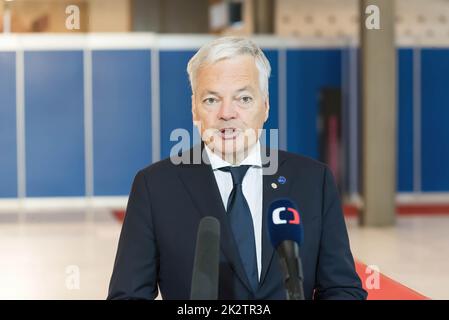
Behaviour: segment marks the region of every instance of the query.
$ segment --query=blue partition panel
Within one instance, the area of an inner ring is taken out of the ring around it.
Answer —
[[[85,196],[85,165],[83,53],[80,49],[59,51],[26,51],[24,55],[26,195],[30,197]],[[151,51],[147,49],[97,50],[92,52],[93,150],[94,195],[128,195],[135,172],[152,163],[151,108]],[[286,58],[287,150],[315,158],[319,157],[317,124],[320,90],[325,87],[341,87],[342,78],[342,49],[316,48],[287,49]],[[421,54],[421,150],[421,187],[422,191],[448,192],[449,185],[449,49],[423,48]],[[171,149],[178,141],[170,142],[170,134],[174,129],[181,128],[188,130],[192,143],[193,131],[191,108],[191,91],[186,68],[188,61],[197,50],[161,50],[159,59],[160,79],[160,121],[161,158],[168,157]],[[0,52],[0,198],[17,197],[16,76],[14,52]],[[413,48],[399,48],[398,53],[398,87],[397,188],[399,192],[414,192],[413,89]],[[279,126],[279,80],[278,49],[263,50],[271,63],[272,71],[270,82],[270,116],[264,128],[273,130]]]
[[[93,103],[94,143],[94,195],[128,195],[133,179],[137,171],[151,163],[151,74],[150,65],[151,54],[150,50],[123,50],[119,51],[94,51],[92,56],[93,66]]]
[[[422,125],[422,191],[449,191],[449,49],[444,49],[423,49],[421,54],[422,62],[421,68],[422,72],[421,87],[422,85]]]
[[[17,160],[16,137],[16,87],[15,64],[15,53],[11,52],[0,52],[0,198],[5,197],[17,197]]]
[[[413,191],[413,49],[398,49],[398,122],[397,153],[397,188],[399,192],[409,192]]]
[[[83,196],[85,192],[84,144],[83,107],[83,51],[40,51],[38,52],[25,52],[25,112],[26,158],[27,196],[35,197],[56,196]]]
[[[306,49],[296,50],[287,50],[287,112],[288,116],[287,127],[288,136],[287,143],[288,150],[292,152],[298,153],[315,158],[318,156],[318,137],[317,132],[318,100],[320,89],[327,86],[339,87],[341,84],[341,50],[337,49]]]
[[[173,130],[180,128],[188,130],[192,143],[193,133],[193,126],[191,108],[191,90],[186,69],[189,59],[194,55],[196,51],[160,51],[160,106],[161,124],[161,159],[169,157],[171,148],[179,142],[170,142],[170,135]]]

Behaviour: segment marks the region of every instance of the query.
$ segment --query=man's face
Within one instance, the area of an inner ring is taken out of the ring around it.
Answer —
[[[203,140],[211,150],[224,159],[244,153],[256,143],[264,123],[268,117],[269,106],[268,97],[264,97],[261,91],[259,83],[259,74],[253,57],[248,55],[243,55],[228,59],[222,60],[214,64],[204,66],[197,71],[196,84],[192,98],[192,110],[194,123],[198,126]]]

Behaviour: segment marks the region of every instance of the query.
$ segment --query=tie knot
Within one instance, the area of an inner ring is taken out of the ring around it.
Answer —
[[[220,168],[219,170],[227,172],[230,172],[232,176],[233,182],[234,185],[238,185],[242,184],[243,180],[244,177],[247,171],[251,166],[249,165],[243,165],[241,166],[231,167],[231,166]]]

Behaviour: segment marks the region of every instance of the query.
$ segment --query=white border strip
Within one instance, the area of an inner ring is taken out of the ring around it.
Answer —
[[[151,49],[156,46],[161,50],[195,50],[204,44],[218,37],[214,35],[184,34],[171,34],[163,35],[151,33],[142,33],[98,33],[76,34],[41,33],[5,34],[0,34],[0,51],[11,51],[24,50],[28,51],[75,50],[82,50],[87,49],[94,50],[135,49]],[[354,37],[287,37],[262,35],[262,36],[256,35],[249,37],[264,49],[325,48],[338,48],[345,47],[349,41],[358,46],[358,39]],[[449,47],[449,37],[438,37],[422,39],[418,42],[416,37],[401,36],[396,39],[396,47],[411,47],[419,45],[430,47]]]
[[[87,197],[92,197],[94,193],[94,182],[93,137],[93,115],[92,80],[92,51],[88,49],[83,51],[83,55],[84,97],[84,130],[85,164],[85,193]]]
[[[157,48],[164,50],[195,50],[214,39],[218,36],[207,35],[203,35],[191,34],[181,35],[171,34],[169,35],[157,36],[157,44]]]
[[[151,136],[152,150],[151,161],[154,162],[159,161],[161,157],[161,144],[160,111],[160,86],[159,53],[158,49],[155,47],[151,49],[151,90]]]
[[[449,204],[449,192],[437,192],[433,193],[421,192],[413,192],[409,193],[398,193],[396,196],[396,203],[403,204]]]
[[[24,70],[24,51],[17,51],[15,56],[16,62],[16,129],[17,151],[17,195],[20,200],[26,197],[26,156],[25,133],[25,111]]]
[[[63,34],[55,34],[41,33],[39,34],[20,34],[0,35],[0,51],[4,51],[25,50],[29,51],[50,50],[80,50],[89,49],[93,50],[112,49],[130,49],[151,48],[155,42],[155,38],[154,34],[148,33],[121,33]]]
[[[116,197],[95,197],[91,198],[79,197],[60,197],[38,198],[27,198],[22,201],[14,198],[4,199],[0,199],[0,214],[16,213],[18,211],[32,212],[53,211],[59,212],[63,215],[66,210],[80,210],[99,209],[122,210],[126,208],[128,197],[126,196],[118,196]]]
[[[49,34],[51,33],[25,34],[16,34],[0,35],[0,51],[31,50],[80,50],[89,49],[93,50],[124,49],[150,49],[156,46],[162,50],[196,50],[201,46],[218,37],[214,35],[182,34],[158,35],[151,33],[100,33],[78,34]],[[318,48],[322,47],[327,48],[344,46],[348,41],[348,37],[330,38],[302,37],[304,38],[284,37],[274,36],[251,36],[250,38],[262,47],[266,49],[289,48]]]

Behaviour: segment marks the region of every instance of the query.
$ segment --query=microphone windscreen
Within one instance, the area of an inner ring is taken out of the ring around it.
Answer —
[[[196,244],[191,287],[191,300],[216,300],[218,296],[219,256],[220,244],[220,223],[215,217],[208,216],[201,219],[197,234],[197,240]]]
[[[284,241],[287,240],[295,241],[298,245],[302,245],[304,237],[303,233],[303,228],[300,213],[295,204],[290,199],[279,199],[271,203],[268,209],[267,219],[268,219],[267,223],[271,241],[275,249]]]

